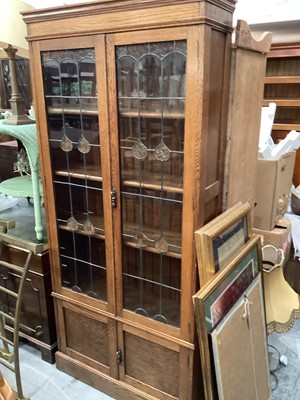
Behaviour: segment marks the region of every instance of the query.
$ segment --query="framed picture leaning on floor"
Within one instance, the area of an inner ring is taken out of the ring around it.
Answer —
[[[239,202],[229,209],[195,232],[195,236],[200,283],[201,286],[210,280],[214,275],[231,261],[242,249],[251,237],[252,233],[250,217],[250,207],[249,203],[243,203]]]
[[[241,394],[238,379],[248,375],[248,383],[242,382],[245,388],[249,386],[249,392],[243,400],[250,399],[265,400],[269,399],[269,382],[264,310],[261,280],[261,245],[259,236],[255,236],[249,239],[237,256],[215,274],[213,278],[205,285],[200,290],[193,298],[195,310],[202,368],[206,399],[211,400],[219,399],[230,400],[239,400]],[[260,388],[255,388],[258,381]],[[257,392],[262,397],[255,397]],[[229,387],[225,382],[230,382]],[[237,380],[235,385],[235,376]]]

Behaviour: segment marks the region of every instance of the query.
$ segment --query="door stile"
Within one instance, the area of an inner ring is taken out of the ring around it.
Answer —
[[[194,246],[194,234],[196,217],[200,211],[200,205],[203,200],[199,197],[205,183],[201,179],[204,171],[200,171],[200,167],[203,163],[200,156],[200,149],[203,149],[205,138],[206,126],[205,109],[208,105],[204,98],[206,92],[205,83],[207,79],[205,62],[206,50],[203,39],[205,30],[204,25],[200,27],[191,27],[188,31],[187,67],[185,123],[185,133],[184,180],[183,198],[182,259],[182,290],[181,317],[181,338],[192,343],[194,339],[194,315],[192,301],[192,296],[196,289],[197,270],[196,265],[196,256]]]
[[[98,104],[100,128],[100,138],[101,148],[100,148],[102,164],[102,175],[104,215],[105,240],[106,254],[107,278],[108,306],[108,311],[116,316],[116,304],[115,269],[113,234],[113,210],[111,200],[112,187],[111,180],[111,153],[109,115],[109,108],[108,110],[109,100],[107,82],[108,73],[107,68],[106,39],[104,35],[99,35],[96,40],[97,44],[95,47],[98,78],[97,80],[99,97],[98,98]],[[119,379],[119,372],[117,356],[118,347],[117,326],[117,322],[113,319],[109,319],[107,324],[109,341],[108,340],[109,350],[110,370],[109,375],[115,379]]]
[[[117,98],[116,77],[115,52],[115,48],[108,35],[106,38],[107,46],[106,45],[107,52],[106,54],[107,70],[109,117],[109,129],[110,151],[111,179],[111,195],[116,196],[116,203],[112,213],[113,223],[113,229],[114,235],[113,240],[114,252],[115,274],[115,291],[116,313],[117,315],[122,316],[123,304],[122,269],[122,253],[121,230],[121,215],[120,170],[119,150],[118,139],[119,139],[118,126]]]
[[[113,247],[113,218],[112,214],[111,193],[112,189],[111,182],[110,141],[108,99],[106,54],[105,47],[105,35],[98,35],[96,39],[95,51],[97,70],[98,102],[100,133],[100,138],[101,148],[100,146],[102,175],[104,220],[106,256],[107,274],[108,306],[108,311],[115,315],[116,313],[115,290],[114,256]]]

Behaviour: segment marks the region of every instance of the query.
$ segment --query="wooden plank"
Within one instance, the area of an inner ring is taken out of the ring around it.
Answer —
[[[97,109],[92,106],[89,108],[85,107],[87,106],[82,107],[82,109],[77,108],[73,108],[73,107],[69,105],[65,105],[62,107],[55,106],[49,107],[51,106],[47,107],[47,111],[49,115],[60,115],[63,113],[73,115],[80,115],[82,112],[82,115],[91,116],[97,116],[98,114],[98,109]]]
[[[263,100],[264,80],[266,65],[266,56],[259,51],[241,48],[237,45],[232,57],[232,65],[230,103],[228,130],[228,136],[230,143],[227,156],[228,170],[228,179],[226,183],[227,189],[227,197],[226,208],[233,206],[239,201],[244,203],[248,202],[253,208],[256,177],[257,150],[258,146],[261,112]],[[268,104],[273,100],[268,100]]]
[[[294,42],[289,43],[273,43],[269,52],[267,55],[268,58],[278,58],[295,57],[299,57],[300,55],[300,42]]]
[[[164,113],[159,112],[143,111],[139,112],[132,110],[121,109],[120,112],[120,116],[131,118],[136,118],[140,117],[142,118],[157,119],[161,119],[162,117],[165,119],[184,119],[184,113],[168,112],[162,112]]]
[[[37,244],[33,243],[9,234],[0,232],[0,242],[4,243],[6,245],[12,245],[28,251],[30,251],[34,254],[40,254],[44,251],[44,247],[43,243]]]
[[[209,186],[205,188],[205,196],[204,194],[205,199],[205,203],[207,203],[213,199],[217,197],[220,191],[220,183],[221,182],[217,181],[215,182]]]
[[[276,103],[277,107],[299,107],[300,105],[300,99],[277,99],[275,98],[271,99],[267,98],[269,99],[264,99],[262,103],[263,103],[263,106],[268,106],[270,102]]]
[[[271,32],[265,32],[260,38],[256,39],[252,36],[250,29],[247,23],[243,20],[238,20],[237,24],[236,31],[235,45],[238,47],[257,52],[264,54],[268,53],[270,49],[272,38]]]
[[[78,165],[78,167],[77,167],[73,165],[72,166],[69,171],[63,170],[56,170],[55,169],[54,174],[58,176],[62,176],[85,180],[83,179],[86,179],[94,181],[102,182],[103,180],[102,176],[99,176],[99,165],[97,170],[96,166],[87,165],[84,171],[82,167],[83,166]]]
[[[0,227],[1,225],[4,229],[3,230],[5,234],[7,232],[5,231],[15,228],[15,220],[4,220],[0,219]]]
[[[278,123],[274,123],[272,129],[275,130],[291,131],[292,130],[300,131],[300,124],[295,124],[289,123],[291,124]]]
[[[291,84],[300,83],[300,76],[266,76],[264,79],[264,83],[267,84]]]

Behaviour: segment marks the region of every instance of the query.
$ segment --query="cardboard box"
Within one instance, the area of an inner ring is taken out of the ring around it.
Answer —
[[[288,259],[290,251],[291,245],[291,222],[287,219],[283,217],[278,223],[273,230],[270,231],[253,228],[253,233],[260,235],[262,238],[262,246],[267,245],[272,245],[277,248],[283,250],[285,258],[284,262]]]
[[[288,201],[291,189],[296,152],[294,151],[285,154],[277,160],[269,160],[259,159],[257,163],[256,182],[255,199],[253,225],[256,229],[260,229],[268,231],[272,231],[281,218],[282,219],[288,208]]]

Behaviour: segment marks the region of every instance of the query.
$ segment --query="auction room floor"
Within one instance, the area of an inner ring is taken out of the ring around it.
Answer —
[[[54,364],[52,365],[42,360],[39,350],[27,343],[21,342],[20,351],[21,370],[24,395],[32,400],[108,400],[112,398],[99,391],[58,370]],[[274,333],[268,337],[270,368],[277,370],[270,374],[270,382],[273,389],[272,394],[272,400],[299,400],[300,386],[300,320],[296,320],[293,327],[286,333],[280,334]],[[18,204],[8,210],[0,211],[0,219],[16,219],[16,228],[10,231],[10,233],[34,242],[35,238],[33,223],[33,206],[25,199],[21,199]],[[15,388],[15,382],[13,373],[2,366],[1,371],[4,376],[12,387]],[[280,356],[286,356],[287,365],[278,362]],[[289,270],[289,276],[295,277],[294,270]],[[295,271],[299,269],[300,261],[295,264]],[[300,285],[300,275],[295,278]],[[44,229],[44,236],[46,242],[46,229]],[[45,227],[44,210],[43,212],[43,219]],[[294,284],[294,289],[298,291]]]
[[[21,342],[20,350],[21,372],[24,395],[32,400],[108,400],[112,398],[74,378],[58,370],[54,364],[52,365],[42,360],[39,350],[28,344]],[[299,400],[300,386],[300,322],[298,319],[290,331],[284,334],[271,334],[268,341],[279,350],[281,355],[287,355],[287,365],[281,367],[275,374],[276,378],[271,374],[271,385],[274,389],[272,395],[272,400]],[[3,367],[1,369],[4,376],[13,389],[15,387],[14,374]],[[276,351],[271,351],[274,357],[272,364],[276,366],[278,359]]]

